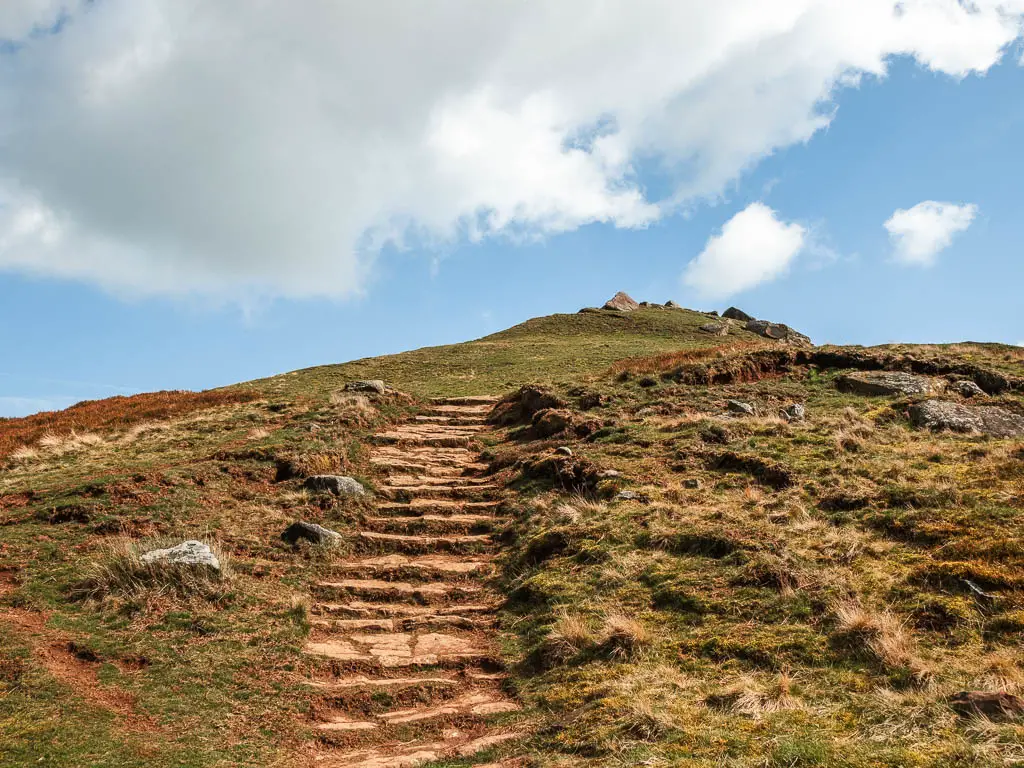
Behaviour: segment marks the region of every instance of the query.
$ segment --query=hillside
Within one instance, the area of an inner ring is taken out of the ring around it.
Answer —
[[[701,312],[652,306],[541,317],[476,341],[288,373],[208,393],[164,393],[83,404],[59,413],[0,421],[0,766],[346,766],[353,768],[584,766],[1004,766],[1024,758],[1024,524],[1024,349],[993,344],[812,347],[795,334],[787,342]],[[144,555],[187,539],[209,544],[219,568],[146,564]],[[285,542],[280,535],[299,519],[337,531],[317,544]],[[387,382],[384,393],[345,386],[369,378]],[[324,475],[349,477],[368,492],[356,494],[348,483],[308,480]]]

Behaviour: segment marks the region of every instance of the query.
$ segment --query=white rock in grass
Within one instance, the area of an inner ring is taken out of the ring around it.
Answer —
[[[143,554],[140,559],[143,564],[165,563],[177,565],[196,566],[204,566],[219,571],[221,566],[218,559],[209,546],[201,541],[189,540],[170,548],[153,550]]]

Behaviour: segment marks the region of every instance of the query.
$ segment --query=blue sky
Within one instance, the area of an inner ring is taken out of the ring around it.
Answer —
[[[0,375],[0,415],[19,415],[93,398],[159,389],[202,389],[304,367],[479,337],[534,316],[599,304],[620,289],[642,299],[720,310],[733,303],[754,315],[788,323],[824,344],[977,340],[1024,343],[1024,143],[1024,67],[1020,67],[1019,7],[1006,3],[963,51],[923,16],[896,57],[885,46],[845,51],[831,40],[849,21],[831,18],[811,0],[780,2],[793,15],[784,25],[768,17],[744,56],[704,82],[682,84],[667,76],[647,102],[634,96],[638,79],[618,81],[618,67],[587,76],[613,95],[576,98],[577,62],[552,42],[551,60],[542,69],[493,29],[483,28],[506,46],[484,83],[466,80],[465,61],[437,63],[437,52],[412,50],[401,83],[430,61],[440,73],[416,111],[398,115],[389,100],[363,101],[344,118],[364,125],[323,118],[323,104],[360,77],[350,61],[308,59],[317,108],[291,100],[295,85],[266,77],[268,95],[240,97],[230,115],[218,112],[219,96],[242,90],[220,60],[197,60],[160,41],[189,39],[172,7],[150,0],[148,14],[117,2],[100,0],[94,6],[54,2],[16,3],[22,14],[0,12],[0,36],[26,45],[0,55],[0,109],[11,129],[0,138]],[[317,22],[254,19],[234,43],[240,56],[272,33],[315,49]],[[675,47],[651,42],[645,23],[695,23],[690,18],[645,19],[624,5],[621,12],[638,26],[638,47],[612,50],[632,63],[653,47],[669,67]],[[607,144],[567,157],[568,137],[607,123]],[[378,20],[363,36],[405,51],[399,31]],[[788,50],[841,49],[810,68]],[[611,58],[600,37],[571,56]],[[86,85],[69,74],[92,62],[103,77]],[[404,109],[423,94],[423,84],[399,98]],[[50,34],[55,7],[70,20]],[[152,92],[181,103],[171,115]],[[557,27],[559,20],[526,18],[521,23]],[[861,78],[853,86],[836,81],[836,72]],[[301,45],[282,56],[311,56]],[[284,120],[274,106],[292,107]]]

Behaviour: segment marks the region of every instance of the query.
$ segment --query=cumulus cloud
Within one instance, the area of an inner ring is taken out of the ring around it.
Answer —
[[[897,261],[905,264],[928,267],[934,264],[937,255],[951,244],[955,235],[968,229],[979,210],[975,204],[957,204],[945,202],[924,201],[909,209],[897,209],[884,225],[894,246],[894,255]]]
[[[866,74],[883,77],[891,56],[908,55],[929,69],[956,77],[987,71],[1021,35],[1024,0],[773,0],[611,0],[597,4],[583,0],[471,0],[275,3],[186,0],[3,0],[0,11],[0,198],[0,269],[83,280],[126,292],[345,296],[363,289],[380,247],[497,236],[538,237],[601,221],[619,227],[643,227],[681,206],[713,197],[761,158],[784,146],[807,140],[834,118],[834,94]],[[652,200],[636,173],[641,160],[672,181],[669,195]]]
[[[807,231],[799,224],[780,221],[775,211],[762,203],[753,203],[735,215],[723,226],[720,234],[711,237],[700,254],[688,264],[683,274],[683,285],[696,289],[704,298],[715,299],[725,298],[781,276],[803,248]]]

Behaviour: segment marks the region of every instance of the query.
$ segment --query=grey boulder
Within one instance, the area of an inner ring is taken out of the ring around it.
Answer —
[[[985,391],[972,380],[961,380],[956,382],[952,385],[952,389],[963,397],[968,398],[986,395]]]
[[[385,394],[387,388],[385,382],[381,380],[361,380],[347,383],[344,388],[346,391],[357,392],[373,392],[379,394]]]
[[[727,407],[730,412],[740,415],[756,415],[756,409],[750,404],[742,401],[734,400],[729,400],[727,403]]]
[[[722,313],[722,317],[724,318],[736,320],[743,322],[753,321],[755,318],[735,307],[730,307]]]
[[[317,524],[303,521],[297,521],[290,526],[281,534],[281,538],[288,544],[295,545],[300,541],[307,541],[314,544],[330,544],[338,542],[342,537],[339,533]]]
[[[364,487],[352,477],[336,475],[314,475],[305,480],[304,485],[306,489],[318,492],[329,492],[335,495],[343,496],[364,495],[366,492]]]
[[[195,540],[187,540],[173,547],[162,549],[151,550],[141,555],[140,560],[145,565],[161,564],[178,565],[194,567],[207,567],[218,572],[221,567],[218,559],[209,546],[202,542]]]
[[[929,394],[933,392],[934,386],[932,380],[926,377],[903,372],[869,372],[843,375],[837,381],[837,388],[841,391],[868,396],[892,396]]]
[[[949,430],[959,432],[975,432],[998,437],[1024,437],[1024,416],[1012,412],[996,406],[966,406],[955,402],[938,400],[929,400],[910,407],[910,419],[915,426],[936,430]]]
[[[810,346],[812,343],[809,337],[796,331],[785,324],[777,323],[761,320],[750,320],[744,326],[745,330],[755,333],[765,338],[778,341],[805,346]]]
[[[716,336],[724,336],[728,335],[728,324],[721,322],[712,322],[700,326],[699,331]]]

